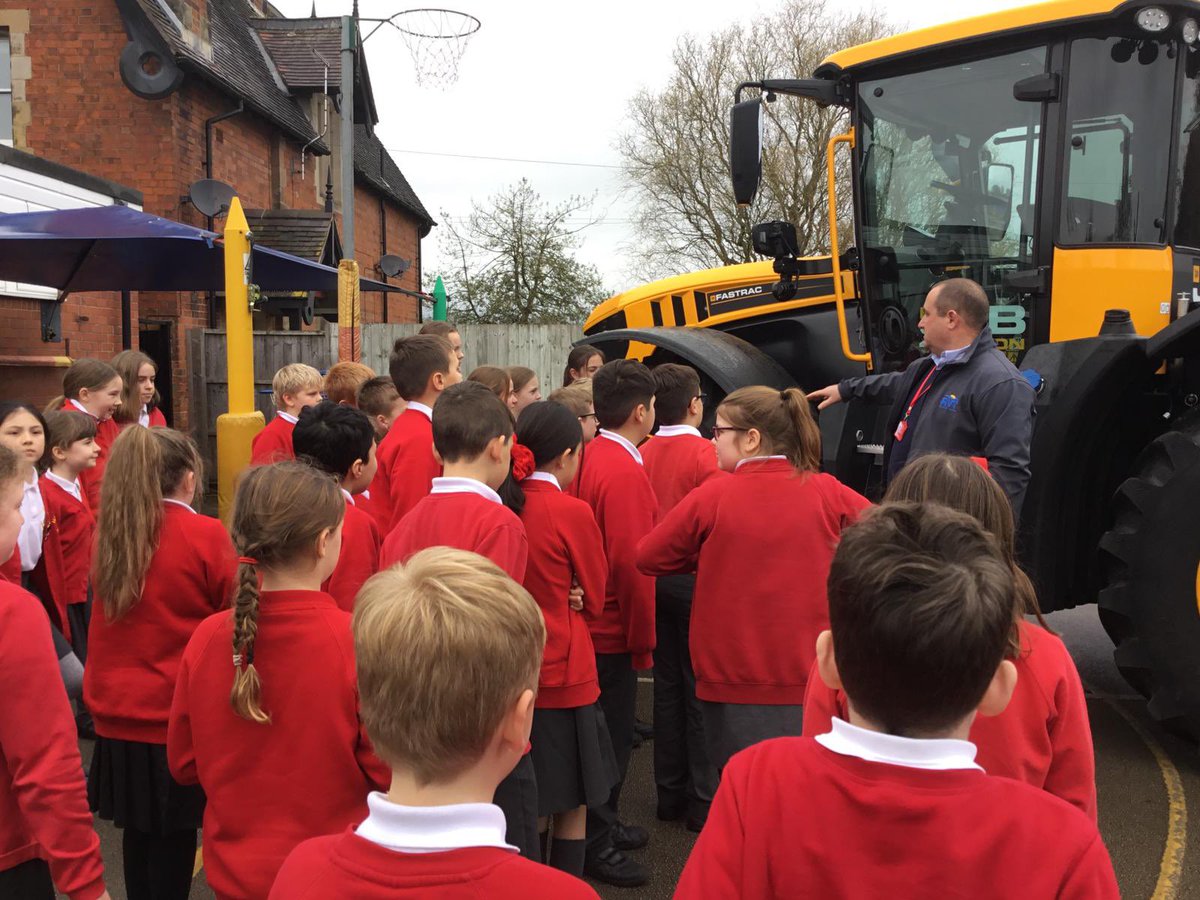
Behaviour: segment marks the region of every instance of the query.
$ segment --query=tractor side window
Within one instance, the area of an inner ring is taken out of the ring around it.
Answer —
[[[1185,48],[1184,77],[1181,95],[1180,140],[1177,165],[1176,188],[1176,217],[1173,244],[1200,250],[1200,50]]]
[[[1166,44],[1152,39],[1110,38],[1081,38],[1071,42],[1067,105],[1069,121],[1064,204],[1060,236],[1063,244],[1160,243],[1165,239],[1165,213],[1168,178],[1167,153],[1171,130],[1170,92],[1163,89],[1174,82],[1175,61]]]

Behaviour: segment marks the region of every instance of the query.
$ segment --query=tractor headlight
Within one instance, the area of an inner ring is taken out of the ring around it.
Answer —
[[[1194,45],[1200,35],[1200,26],[1195,19],[1188,18],[1181,24],[1181,36],[1184,42],[1189,45]]]
[[[1167,11],[1160,7],[1152,6],[1141,9],[1137,14],[1135,21],[1142,30],[1152,33],[1164,32],[1170,25],[1170,17]]]

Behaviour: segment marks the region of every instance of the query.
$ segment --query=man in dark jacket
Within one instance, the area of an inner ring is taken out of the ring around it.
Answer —
[[[926,297],[919,324],[929,356],[913,361],[904,371],[850,378],[808,394],[810,400],[819,402],[818,410],[848,399],[891,404],[887,425],[884,459],[885,481],[890,481],[908,460],[933,452],[985,457],[996,481],[1004,488],[1018,516],[1029,477],[1034,390],[996,345],[988,328],[989,304],[982,286],[967,278],[954,278],[935,284]]]

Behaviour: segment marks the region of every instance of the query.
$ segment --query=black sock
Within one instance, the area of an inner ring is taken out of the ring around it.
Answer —
[[[585,857],[586,840],[582,839],[569,840],[556,837],[553,843],[549,865],[577,877],[582,877]]]
[[[543,862],[547,860],[548,856],[549,836],[549,830],[547,827],[547,830],[539,832],[539,838],[541,854],[541,858]]]
[[[164,836],[152,835],[126,828],[123,835],[123,858],[127,897],[131,900],[159,900],[163,898],[186,898],[190,891],[195,861],[197,834],[195,830],[177,831]]]

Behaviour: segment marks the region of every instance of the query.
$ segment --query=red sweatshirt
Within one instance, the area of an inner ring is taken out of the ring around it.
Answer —
[[[208,881],[218,896],[230,898],[265,898],[284,858],[302,840],[343,830],[366,817],[368,792],[390,785],[391,772],[375,757],[359,720],[351,617],[328,594],[315,591],[262,592],[253,662],[262,682],[261,703],[272,722],[262,726],[236,715],[229,704],[234,672],[232,661],[232,611],[212,615],[197,628],[184,653],[171,712],[167,755],[173,776],[182,783],[200,783],[208,797],[204,818],[204,858]]]
[[[588,504],[563,493],[556,484],[529,478],[520,484],[527,500],[521,518],[531,547],[523,584],[541,608],[548,632],[535,705],[540,708],[573,708],[593,704],[600,695],[593,643],[585,620],[597,617],[603,610],[607,569],[603,540]],[[571,610],[567,598],[574,578],[584,591],[584,610]]]
[[[686,426],[661,426],[660,431],[639,448],[646,472],[657,498],[659,520],[663,519],[691,490],[712,478],[726,476],[718,466],[714,444]]]
[[[875,897],[1021,897],[1069,900],[1114,900],[1120,896],[1108,855],[1094,823],[1069,804],[1025,784],[967,769],[928,770],[868,761],[830,751],[808,738],[781,738],[760,743],[734,756],[726,766],[708,819],[677,886],[676,898]]]
[[[43,554],[33,574],[55,606],[52,618],[69,642],[71,637],[66,608],[70,605],[86,602],[96,522],[86,502],[86,494],[81,501],[45,474],[40,478],[40,488],[46,515],[43,542]]]
[[[0,564],[0,579],[9,583],[20,586],[22,582],[22,577],[21,558],[19,546],[14,545],[11,555],[6,563]]]
[[[637,543],[653,529],[657,514],[657,501],[642,464],[615,438],[603,432],[589,444],[577,484],[577,495],[591,507],[602,534],[609,569],[604,610],[589,625],[597,654],[632,653],[635,670],[652,667],[652,654],[655,644],[655,587],[653,578],[639,572],[635,564]]]
[[[1018,672],[1017,688],[1006,710],[998,716],[976,716],[969,738],[979,748],[976,760],[988,773],[1026,782],[1068,801],[1096,820],[1097,809],[1093,744],[1083,689],[1076,667],[1061,640],[1043,628],[1022,620],[1019,624],[1022,652],[1015,662]],[[815,736],[829,731],[832,716],[847,719],[845,696],[828,688],[816,673],[814,664],[804,701],[804,736]]]
[[[434,898],[438,900],[531,900],[538,897],[559,900],[596,900],[598,895],[584,882],[558,870],[526,860],[516,853],[493,847],[471,847],[440,852],[404,853],[394,851],[349,832],[306,840],[292,852],[279,873],[270,895],[272,900],[351,898],[358,900],[389,900],[393,898]]]
[[[229,606],[236,568],[236,556],[230,538],[219,520],[197,514],[177,503],[166,502],[157,551],[152,558],[140,598],[120,619],[110,623],[103,611],[103,599],[97,595],[89,632],[88,658],[84,676],[84,699],[94,719],[97,734],[110,738],[156,744],[167,743],[167,725],[180,659],[188,642],[198,625],[215,611]]]
[[[430,492],[432,479],[442,474],[442,468],[433,455],[432,418],[411,405],[395,421],[377,449],[377,472],[372,485],[372,505],[383,534],[389,533],[418,502]]]
[[[90,508],[97,517],[100,509],[101,486],[113,443],[121,430],[121,426],[111,417],[102,421],[93,416],[91,417],[97,421],[97,432],[94,442],[101,448],[95,466],[81,473],[80,482]],[[83,412],[88,415],[93,415],[68,399],[60,409],[70,411]]]
[[[73,714],[63,689],[46,615],[36,597],[11,584],[0,582],[0,723],[0,873],[37,857],[48,861],[55,886],[73,900],[91,900],[105,891],[99,845],[88,804]]]
[[[268,464],[295,458],[292,437],[295,427],[295,422],[287,420],[282,413],[277,413],[261,432],[252,439],[251,465]]]
[[[332,595],[341,609],[352,613],[356,595],[364,582],[378,571],[381,541],[375,521],[368,513],[357,506],[356,498],[346,496],[347,507],[344,521],[341,548],[337,565],[331,576],[322,586],[322,590]]]
[[[689,645],[696,677],[696,696],[710,702],[753,704],[801,704],[818,634],[828,626],[826,581],[839,535],[870,502],[827,474],[799,474],[786,459],[768,458],[744,462],[730,478],[712,479],[687,495],[638,547],[637,564],[649,576],[696,572]]]
[[[491,499],[472,490],[460,490],[469,479],[439,479],[436,490],[446,488],[448,492],[432,493],[422,499],[401,520],[384,541],[380,556],[380,569],[404,562],[418,551],[435,546],[447,546],[477,553],[490,559],[516,581],[523,582],[528,558],[528,542],[522,521],[496,498]],[[487,490],[480,482],[471,482]]]

